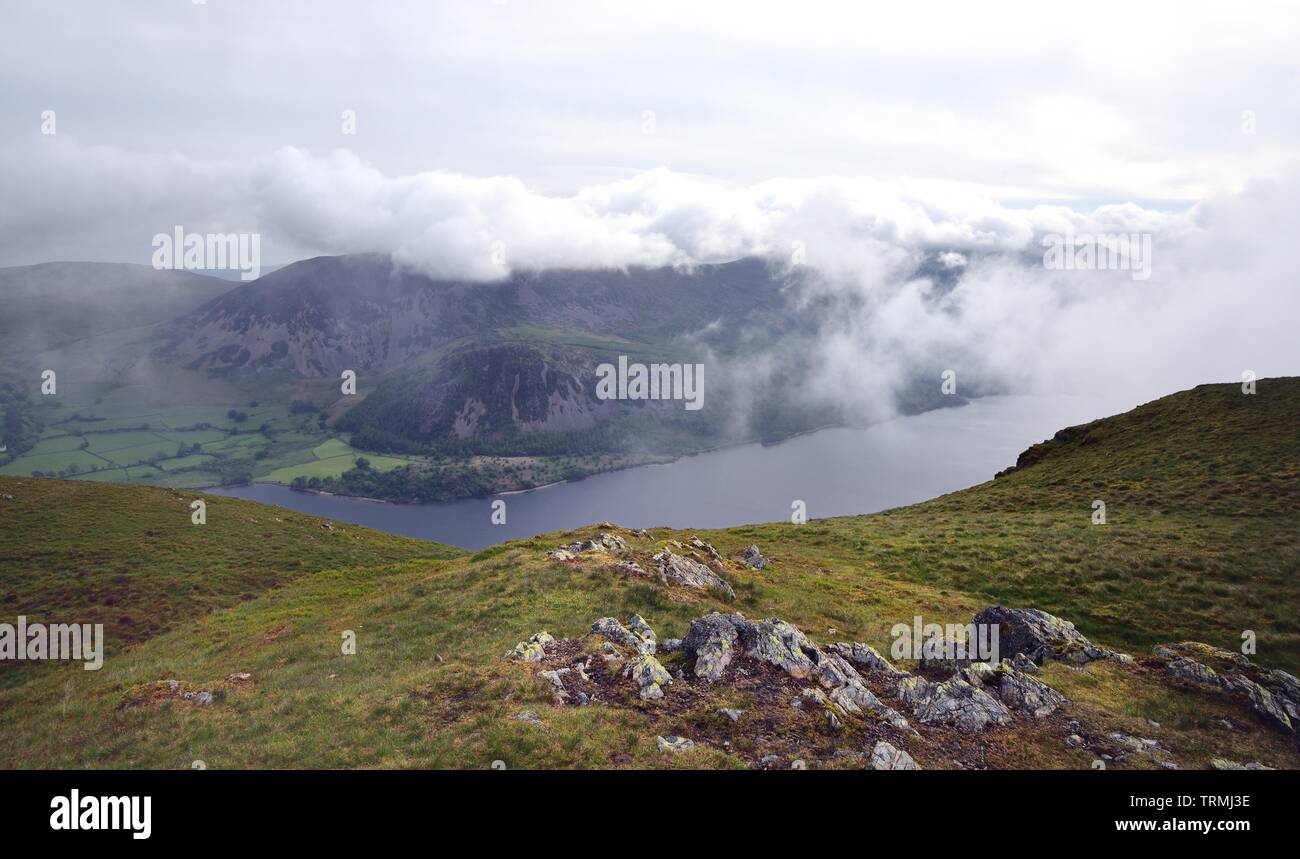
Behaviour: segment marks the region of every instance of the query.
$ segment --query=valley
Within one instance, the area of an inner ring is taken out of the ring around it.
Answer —
[[[40,319],[74,312],[57,303],[46,266],[5,269],[0,281],[31,324],[13,316],[11,336],[0,341],[0,402],[5,430],[0,474],[196,488],[259,482],[401,502],[432,502],[518,491],[736,444],[778,441],[818,428],[862,421],[834,399],[809,392],[808,342],[817,338],[825,308],[792,302],[801,275],[749,259],[687,270],[557,271],[518,274],[500,283],[440,282],[403,270],[382,254],[358,254],[301,260],[245,285],[178,271],[84,263],[52,271],[82,291],[76,311],[85,336],[74,340],[41,334]],[[709,379],[707,410],[700,380],[685,407],[674,399],[602,393],[600,367],[627,366],[684,366]],[[910,414],[966,401],[943,393],[920,373],[878,412]],[[119,306],[145,305],[165,281],[173,298],[127,320]],[[107,278],[114,298],[87,285]],[[349,372],[356,377],[355,394],[338,380]],[[58,382],[52,392],[40,384],[47,372]]]

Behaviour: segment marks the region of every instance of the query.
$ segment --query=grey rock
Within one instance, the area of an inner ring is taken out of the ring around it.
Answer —
[[[1133,736],[1117,731],[1113,731],[1107,734],[1108,738],[1127,750],[1139,753],[1148,754],[1163,750],[1158,740]]]
[[[1009,661],[1004,661],[993,667],[987,663],[974,663],[962,672],[961,676],[973,685],[978,686],[993,693],[1011,710],[1038,718],[1045,718],[1066,703],[1065,696],[1033,677],[1013,667]]]
[[[736,599],[733,587],[706,565],[673,553],[667,549],[653,557],[658,564],[660,578],[665,583],[673,583],[704,590],[715,589],[723,593],[730,599]]]
[[[886,741],[878,741],[875,746],[866,768],[873,770],[917,770],[922,769],[907,752],[899,749]]]
[[[533,635],[525,642],[520,642],[506,655],[519,661],[534,662],[543,660],[546,654],[545,648],[555,643],[555,639],[546,632],[541,632]]]
[[[744,620],[738,615],[725,615],[716,611],[692,622],[687,634],[682,641],[682,650],[696,657],[694,672],[696,677],[707,680],[718,680],[731,661],[738,635],[735,619]]]
[[[687,738],[679,736],[656,736],[656,745],[659,751],[669,753],[688,751],[695,747],[694,742]]]
[[[734,723],[739,721],[742,714],[741,710],[733,708],[720,708],[717,712],[725,718]]]
[[[1209,762],[1208,769],[1221,770],[1272,770],[1275,768],[1264,765],[1258,761],[1244,764],[1221,758],[1214,758]]]
[[[1008,708],[985,690],[957,677],[943,683],[933,683],[921,677],[911,677],[898,682],[899,695],[922,724],[945,724],[969,731],[981,731],[993,724],[1005,724],[1012,720]]]
[[[553,695],[556,702],[561,704],[568,700],[568,694],[563,682],[563,676],[569,672],[569,668],[562,668],[557,670],[550,670],[538,672],[538,676],[548,680],[552,687]]]
[[[1078,663],[1113,657],[1112,652],[1095,646],[1071,622],[1037,609],[1021,609],[998,606],[988,606],[973,617],[975,624],[997,624],[999,628],[999,651],[1021,654],[1039,665],[1049,658]]]
[[[763,556],[757,545],[751,544],[744,549],[743,556],[744,563],[754,569],[763,569],[768,566],[769,560]]]
[[[908,672],[898,669],[892,663],[873,648],[863,643],[854,642],[852,643],[839,643],[828,646],[827,650],[837,653],[859,669],[880,673],[893,680],[899,680],[912,675]]]
[[[837,688],[830,693],[830,700],[847,713],[860,714],[870,714],[884,721],[897,729],[913,734],[917,734],[905,717],[881,701],[873,692],[860,682],[853,682]]]
[[[672,678],[668,671],[650,653],[642,653],[627,663],[624,669],[624,676],[633,678],[639,687],[639,696],[644,700],[651,700],[663,698],[662,686],[673,683]]]
[[[617,620],[611,617],[603,617],[593,622],[591,629],[595,633],[601,635],[613,643],[634,648],[639,652],[655,653],[655,643],[652,637],[648,642],[643,636],[632,631],[625,627]]]
[[[556,560],[573,560],[577,555],[589,553],[615,554],[626,551],[626,543],[622,537],[614,534],[600,533],[594,538],[582,541],[578,541],[562,546],[551,552],[549,556]]]
[[[513,720],[527,723],[539,727],[544,727],[544,723],[535,711],[522,711],[514,716]]]
[[[615,570],[630,575],[645,577],[649,576],[649,573],[635,561],[627,560],[621,560],[615,564]]]
[[[793,677],[804,678],[812,675],[817,666],[810,654],[817,649],[799,629],[787,622],[777,619],[752,622],[741,617],[737,625],[741,644],[750,657],[766,662],[784,670]]]
[[[657,637],[654,631],[641,615],[635,613],[629,620],[627,627],[642,643],[642,647],[638,648],[654,654],[657,644]]]

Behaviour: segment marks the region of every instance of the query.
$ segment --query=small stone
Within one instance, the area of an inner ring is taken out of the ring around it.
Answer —
[[[733,723],[738,722],[742,714],[742,710],[731,708],[720,708],[717,712],[724,717]]]
[[[743,561],[752,568],[757,569],[763,569],[768,565],[769,560],[763,556],[757,545],[751,544],[744,549],[743,556]]]
[[[532,711],[522,711],[513,717],[513,720],[527,723],[539,727],[545,727],[544,723],[538,715],[538,714]]]
[[[917,770],[921,769],[909,754],[884,741],[878,741],[873,750],[867,768],[873,770]]]
[[[673,735],[668,737],[660,736],[656,736],[656,745],[659,751],[666,753],[671,753],[682,752],[692,750],[695,746],[694,742],[687,738]]]

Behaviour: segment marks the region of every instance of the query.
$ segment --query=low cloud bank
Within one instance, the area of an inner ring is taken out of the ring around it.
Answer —
[[[697,265],[754,255],[791,276],[791,302],[822,315],[816,336],[798,344],[814,374],[809,391],[849,404],[863,420],[882,416],[888,396],[904,378],[953,369],[962,385],[1009,392],[1094,394],[1133,403],[1202,382],[1238,380],[1245,369],[1263,376],[1300,373],[1294,326],[1300,315],[1300,291],[1289,255],[1300,223],[1295,211],[1300,173],[1258,182],[1202,201],[1185,212],[1161,212],[1126,203],[1079,211],[1055,204],[1016,209],[939,184],[850,178],[776,179],[752,185],[727,185],[657,169],[564,196],[542,196],[512,177],[474,177],[434,172],[390,177],[345,149],[321,156],[286,146],[253,165],[202,163],[171,155],[143,156],[63,139],[4,148],[0,171],[8,193],[0,207],[0,259],[9,264],[59,258],[107,258],[148,263],[151,236],[182,223],[188,231],[259,232],[268,261],[320,253],[387,252],[404,265],[434,277],[490,282],[524,269]],[[1042,264],[1046,236],[1141,235],[1150,240],[1149,278],[1140,280],[1127,270],[1054,270]]]

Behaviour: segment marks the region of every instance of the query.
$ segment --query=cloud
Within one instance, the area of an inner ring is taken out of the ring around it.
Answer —
[[[912,377],[954,368],[966,390],[1108,394],[1145,398],[1210,380],[1233,380],[1248,368],[1261,376],[1300,372],[1291,323],[1300,313],[1289,254],[1299,226],[1292,202],[1300,196],[1296,171],[1209,197],[1183,212],[1167,212],[1127,203],[1078,211],[1058,204],[1017,208],[945,183],[848,177],[778,178],[752,184],[728,183],[656,169],[563,195],[541,194],[514,176],[476,177],[440,172],[390,176],[346,149],[320,154],[285,146],[249,163],[202,162],[170,154],[141,154],[62,139],[6,148],[0,172],[8,192],[0,209],[0,254],[41,253],[44,259],[86,257],[77,250],[129,244],[129,261],[147,262],[152,235],[179,222],[189,231],[255,231],[262,234],[264,260],[275,263],[307,255],[378,251],[435,278],[492,281],[522,270],[696,265],[756,255],[791,273],[791,311],[818,315],[817,335],[799,346],[813,370],[809,391],[870,419],[881,416],[882,393]],[[1137,282],[1128,271],[1053,271],[1041,264],[1045,235],[1137,232],[1151,236],[1151,278]],[[780,372],[780,356],[745,371],[755,376]]]

